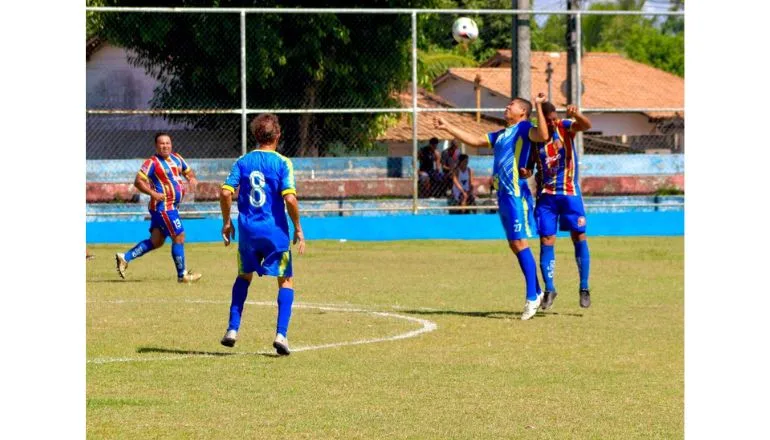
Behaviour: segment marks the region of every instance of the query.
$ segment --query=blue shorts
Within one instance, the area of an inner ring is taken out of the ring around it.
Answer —
[[[151,234],[153,229],[159,229],[165,237],[170,237],[174,238],[184,232],[183,226],[177,210],[171,210],[167,211],[150,211],[151,219],[151,224],[149,230]]]
[[[560,231],[571,231],[577,233],[586,233],[586,219],[582,196],[578,195],[559,195],[543,194],[538,197],[535,213],[539,235],[542,237],[556,235],[557,231],[557,222]]]
[[[532,237],[534,224],[532,220],[531,207],[525,197],[515,197],[504,194],[498,193],[498,213],[508,241],[526,239]]]
[[[238,269],[240,274],[256,272],[260,277],[264,275],[279,277],[291,277],[293,273],[291,252],[289,248],[287,240],[274,240],[270,237],[251,237],[242,233],[239,238],[238,255]],[[276,244],[276,241],[285,242],[282,244]]]

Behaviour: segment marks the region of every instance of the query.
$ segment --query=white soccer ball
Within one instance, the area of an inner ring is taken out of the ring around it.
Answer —
[[[452,34],[455,40],[459,43],[466,43],[474,40],[479,36],[479,31],[475,21],[467,17],[460,17],[453,23],[452,30]]]

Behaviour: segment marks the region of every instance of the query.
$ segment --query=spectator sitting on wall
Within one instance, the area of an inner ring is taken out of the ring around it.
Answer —
[[[420,149],[418,157],[419,163],[419,171],[420,197],[427,197],[434,196],[435,189],[441,186],[443,179],[443,175],[441,171],[440,155],[437,149],[439,140],[434,137],[429,140],[428,145]]]
[[[453,184],[452,188],[453,204],[461,206],[468,206],[475,205],[475,200],[474,187],[472,182],[473,176],[472,170],[469,166],[469,156],[462,153],[459,157],[459,161],[458,165],[454,170],[452,174],[452,180]]]
[[[457,166],[459,162],[459,158],[462,153],[458,147],[457,141],[452,140],[449,147],[441,153],[441,166],[444,177],[443,186],[441,189],[442,195],[447,195],[442,193],[444,193],[452,187],[452,181],[454,170]]]

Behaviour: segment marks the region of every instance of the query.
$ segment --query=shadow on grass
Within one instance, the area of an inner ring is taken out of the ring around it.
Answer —
[[[275,353],[266,353],[262,352],[254,353],[232,352],[214,352],[178,349],[173,349],[158,347],[140,347],[135,350],[139,353],[161,353],[168,354],[191,355],[223,357],[238,355],[254,354],[266,357],[282,357]]]
[[[89,283],[135,283],[143,281],[144,280],[134,279],[87,279],[86,282]]]
[[[474,317],[497,319],[505,319],[520,318],[522,312],[504,311],[483,311],[479,312],[475,311],[436,310],[402,310],[399,312],[418,315],[448,315]],[[582,318],[585,315],[576,313],[569,313],[547,312],[538,311],[534,317],[544,317],[552,315],[557,316],[565,316]]]

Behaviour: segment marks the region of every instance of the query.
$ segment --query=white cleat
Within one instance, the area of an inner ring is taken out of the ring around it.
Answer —
[[[287,338],[283,335],[277,333],[273,343],[273,346],[276,350],[278,354],[282,356],[289,355],[290,353],[288,342]]]
[[[228,330],[220,342],[221,342],[222,345],[229,347],[234,347],[235,344],[237,340],[237,331],[235,330]]]
[[[526,300],[524,310],[521,316],[521,320],[528,320],[533,317],[536,313],[539,307],[543,297],[542,293],[537,296],[536,300],[532,301]]]
[[[125,279],[126,270],[127,270],[128,263],[125,259],[125,255],[122,253],[118,253],[115,255],[116,261],[116,268],[118,273],[122,279]]]
[[[187,270],[183,276],[178,278],[178,282],[181,283],[191,283],[197,281],[203,276],[199,273],[194,273],[188,270]]]

